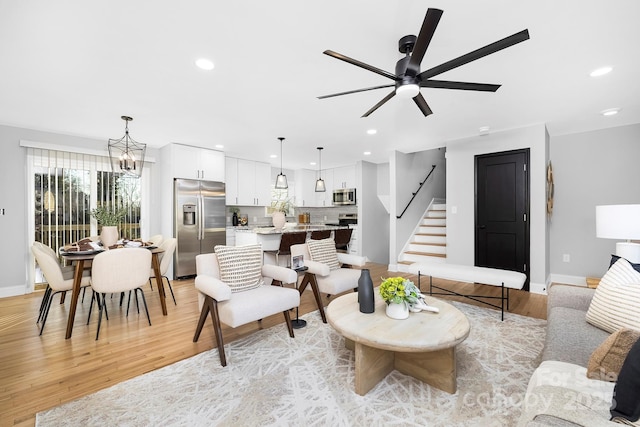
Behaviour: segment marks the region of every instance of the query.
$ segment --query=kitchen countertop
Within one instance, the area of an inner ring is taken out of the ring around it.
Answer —
[[[279,234],[295,232],[306,231],[329,230],[334,230],[344,228],[348,228],[348,226],[343,226],[319,224],[299,224],[294,226],[286,226],[281,230],[271,226],[260,226],[234,227],[237,232],[243,232],[261,234]]]

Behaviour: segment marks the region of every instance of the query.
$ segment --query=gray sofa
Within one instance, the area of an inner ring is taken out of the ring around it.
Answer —
[[[576,286],[555,284],[549,287],[547,305],[547,333],[541,363],[532,376],[523,403],[523,412],[518,425],[524,427],[553,426],[619,426],[619,424],[609,421],[610,415],[609,410],[612,400],[614,383],[589,379],[586,375],[586,368],[592,353],[610,334],[586,322],[586,314],[595,290]]]

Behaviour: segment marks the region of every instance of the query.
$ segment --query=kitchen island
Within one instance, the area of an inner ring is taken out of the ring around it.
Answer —
[[[285,226],[283,229],[277,229],[274,227],[236,227],[235,242],[236,246],[261,243],[263,251],[268,251],[277,250],[280,245],[280,240],[283,233],[288,233],[304,231],[308,232],[308,238],[312,231],[325,230],[333,230],[345,228],[350,228],[347,226],[330,225],[320,224],[298,224]]]

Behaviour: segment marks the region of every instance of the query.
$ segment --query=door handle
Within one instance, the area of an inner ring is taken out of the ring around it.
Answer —
[[[486,226],[485,225],[481,225],[477,228],[482,229],[486,229]]]

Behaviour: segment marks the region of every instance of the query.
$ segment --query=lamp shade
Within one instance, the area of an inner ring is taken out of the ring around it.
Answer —
[[[288,184],[286,176],[282,173],[278,174],[278,175],[276,179],[275,188],[278,189],[286,189],[288,188]]]
[[[596,236],[602,238],[628,240],[625,242],[616,242],[616,255],[626,259],[633,263],[640,263],[640,244],[631,242],[629,240],[640,240],[640,205],[605,205],[601,206],[596,206]]]
[[[640,204],[628,204],[626,205],[606,205],[596,206],[596,234],[598,238],[602,238],[628,240],[640,240]]]

